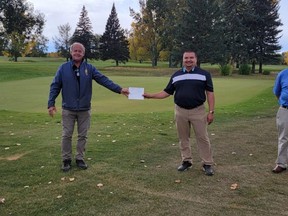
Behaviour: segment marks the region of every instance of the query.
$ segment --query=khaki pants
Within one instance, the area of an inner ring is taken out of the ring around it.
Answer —
[[[203,164],[209,165],[213,165],[213,161],[212,152],[207,130],[207,115],[205,111],[205,107],[206,106],[202,105],[193,109],[184,109],[175,104],[175,118],[178,135],[181,155],[183,161],[188,161],[193,163],[192,156],[190,139],[191,125],[193,128],[194,132],[199,155],[201,159]]]
[[[288,109],[287,109],[280,107],[278,110],[276,118],[276,122],[278,131],[278,156],[275,163],[282,167],[285,168],[287,167],[288,157]]]
[[[75,159],[78,160],[83,160],[84,158],[86,142],[87,142],[87,133],[90,126],[90,122],[91,112],[90,110],[86,111],[71,111],[63,109],[62,112],[62,129],[63,127],[62,134],[62,159],[64,160],[68,159],[72,159],[72,138],[75,124],[77,121],[77,129],[78,135],[77,139],[76,152]]]

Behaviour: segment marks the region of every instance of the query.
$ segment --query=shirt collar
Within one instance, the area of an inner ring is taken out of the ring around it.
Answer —
[[[190,71],[188,71],[186,69],[186,67],[183,67],[182,70],[184,74],[186,71],[188,72],[194,72],[195,68],[194,66]]]

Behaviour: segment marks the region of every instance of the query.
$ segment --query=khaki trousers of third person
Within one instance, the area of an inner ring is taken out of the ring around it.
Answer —
[[[283,168],[287,168],[288,156],[288,109],[281,107],[278,110],[276,117],[276,121],[278,132],[278,156],[276,162],[276,164],[282,167]]]
[[[191,109],[186,109],[182,108],[175,104],[175,118],[178,135],[181,155],[182,158],[182,162],[187,161],[193,163],[192,156],[190,139],[191,137],[191,125],[193,128],[194,132],[199,155],[201,159],[202,164],[209,165],[214,165],[212,154],[212,152],[207,130],[207,115],[205,111],[205,107],[204,105]]]

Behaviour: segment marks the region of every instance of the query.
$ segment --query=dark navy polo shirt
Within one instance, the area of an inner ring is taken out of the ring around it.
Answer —
[[[175,72],[171,77],[169,82],[164,91],[172,96],[174,93],[174,102],[179,106],[186,109],[192,109],[201,105],[206,101],[206,91],[214,92],[212,79],[210,73],[198,67],[194,67],[191,71],[187,72],[184,68]]]

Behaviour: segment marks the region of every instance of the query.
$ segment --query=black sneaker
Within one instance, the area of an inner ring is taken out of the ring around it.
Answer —
[[[78,168],[83,169],[87,169],[88,167],[88,165],[83,161],[85,160],[76,160],[76,164]]]
[[[204,163],[203,168],[204,173],[205,171],[205,175],[210,176],[214,175],[214,173],[213,169],[211,165],[205,165]]]
[[[182,163],[183,164],[178,167],[178,171],[184,171],[191,167],[192,165],[192,163],[188,161],[185,161]]]
[[[69,159],[67,159],[63,161],[63,164],[61,168],[63,172],[66,172],[70,170],[71,168],[71,160]]]

